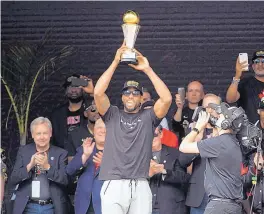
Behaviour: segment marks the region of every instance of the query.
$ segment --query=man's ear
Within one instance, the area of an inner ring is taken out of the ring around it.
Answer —
[[[260,110],[258,108],[257,112],[260,116]]]

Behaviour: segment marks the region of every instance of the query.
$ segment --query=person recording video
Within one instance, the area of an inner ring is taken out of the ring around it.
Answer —
[[[57,108],[53,110],[51,117],[52,127],[53,125],[53,144],[62,148],[67,149],[68,138],[71,132],[77,128],[81,126],[87,126],[87,119],[84,114],[87,103],[85,103],[85,97],[90,97],[88,95],[92,96],[94,88],[92,79],[78,74],[72,74],[65,79],[63,86],[65,89],[65,94],[67,98],[68,102]]]
[[[201,157],[206,159],[205,183],[204,183],[206,192],[209,197],[209,201],[206,207],[204,214],[242,213],[242,206],[240,202],[243,198],[243,179],[240,172],[242,160],[242,153],[239,142],[235,135],[236,132],[242,124],[244,115],[244,111],[242,108],[230,107],[225,103],[218,105],[211,103],[207,106],[213,109],[208,113],[203,110],[199,112],[195,111],[194,114],[198,115],[198,120],[191,132],[185,137],[180,146],[180,151],[184,153],[199,153]],[[208,123],[212,125],[213,129],[217,129],[218,136],[214,136],[210,138],[195,142],[195,139],[199,133],[203,131]],[[194,120],[196,120],[194,115]]]

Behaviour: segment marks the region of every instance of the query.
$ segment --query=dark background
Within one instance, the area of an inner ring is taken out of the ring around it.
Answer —
[[[66,75],[73,73],[79,73],[91,76],[95,83],[99,76],[105,71],[112,60],[116,51],[122,43],[123,35],[121,27],[122,21],[122,14],[129,9],[135,10],[140,14],[141,22],[141,27],[135,47],[145,55],[156,72],[168,86],[172,94],[176,93],[178,87],[185,86],[192,80],[199,80],[204,83],[206,92],[211,92],[219,95],[224,98],[226,90],[234,75],[236,58],[239,52],[249,52],[250,59],[255,50],[263,48],[264,44],[264,2],[132,2],[31,2],[23,2],[1,2],[1,37],[2,43],[24,40],[34,43],[40,39],[48,28],[53,27],[53,34],[51,43],[49,47],[71,45],[76,48],[76,53],[71,57],[65,69],[55,75],[44,84],[48,88],[38,101],[32,105],[30,113],[30,121],[38,116],[49,116],[54,107],[65,102],[64,91],[61,86]],[[2,85],[1,99],[2,133],[2,148],[7,150],[8,159],[7,164],[12,167],[19,143],[18,130],[15,119],[11,119],[5,129],[5,121],[10,103],[5,90]],[[121,65],[117,70],[107,92],[113,104],[120,105],[120,90],[125,80],[133,78],[140,81],[144,86],[153,90],[151,83],[145,75],[130,68]],[[169,122],[175,109],[174,101],[168,116]]]

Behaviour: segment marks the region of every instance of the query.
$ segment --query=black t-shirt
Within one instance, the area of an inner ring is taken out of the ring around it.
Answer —
[[[243,199],[243,179],[241,175],[242,154],[239,143],[235,136],[231,134],[224,134],[219,136],[203,140],[197,143],[201,158],[206,158],[206,165],[205,178],[204,182],[205,190],[209,197],[212,196],[228,199]]]
[[[68,111],[67,116],[67,120],[68,134],[74,130],[75,129],[79,127],[80,127],[81,121],[81,113],[80,109],[78,110],[73,112],[69,110]]]
[[[104,120],[106,127],[106,139],[104,149],[104,153],[100,169],[99,180],[137,179],[140,178],[148,178],[149,172],[149,164],[152,157],[152,143],[155,129],[159,124],[161,120],[156,117],[153,108],[140,110],[138,113],[127,113],[115,106],[110,106],[108,110],[102,118]]]
[[[186,136],[187,134],[186,132],[185,134],[184,125],[188,130],[190,123],[194,122],[192,120],[192,118],[194,111],[195,110],[191,109],[187,106],[188,107],[184,107],[182,111],[182,118],[180,122],[175,121],[173,117],[172,122],[172,130],[179,135],[179,140],[182,141],[182,138]]]
[[[88,138],[89,137],[93,138],[93,134],[88,130],[87,125],[86,127],[82,126],[81,126],[71,131],[68,137],[68,142],[66,144],[66,148],[65,148],[68,152],[68,156],[74,156],[76,153],[77,148],[82,145],[84,139]]]
[[[241,106],[245,111],[247,115],[250,122],[254,123],[258,120],[259,116],[257,112],[258,107],[260,100],[261,99],[257,96],[264,90],[264,83],[258,80],[253,76],[252,76],[242,79],[238,86],[238,92],[240,93],[240,97],[238,101],[237,102],[238,106]]]

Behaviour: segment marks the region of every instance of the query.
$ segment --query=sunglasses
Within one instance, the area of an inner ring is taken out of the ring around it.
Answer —
[[[153,133],[155,134],[152,136],[157,137],[159,136],[159,133]]]
[[[92,106],[94,105],[90,106],[87,108],[86,107],[86,111],[95,112],[97,111],[96,106]]]
[[[263,65],[264,63],[264,58],[260,59],[259,58],[254,60],[253,61],[254,64],[259,64],[261,62]]]
[[[126,91],[122,91],[122,94],[125,96],[130,96],[131,93],[133,96],[137,96],[141,95],[141,92],[138,90],[131,91],[129,90],[124,90]]]

